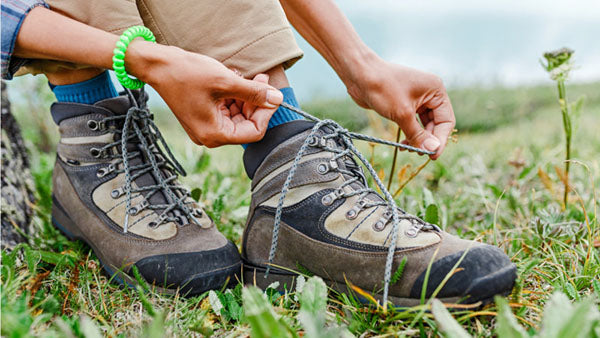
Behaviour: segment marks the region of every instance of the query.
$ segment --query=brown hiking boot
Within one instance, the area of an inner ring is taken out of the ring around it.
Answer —
[[[53,200],[52,219],[54,224],[70,238],[84,241],[91,247],[107,272],[121,283],[136,284],[132,269],[134,265],[143,278],[163,293],[174,293],[177,289],[185,295],[196,295],[207,290],[221,287],[239,271],[241,263],[237,247],[220,234],[211,219],[189,195],[188,191],[177,182],[178,174],[186,175],[171,154],[145,106],[147,95],[142,91],[99,102],[93,105],[70,103],[54,103],[51,109],[53,118],[58,125],[61,136],[53,176]]]
[[[506,294],[511,291],[516,277],[516,267],[499,248],[472,241],[462,240],[443,231],[439,228],[403,211],[368,187],[362,168],[355,160],[355,156],[362,157],[351,143],[350,138],[363,138],[347,131],[332,121],[322,121],[317,124],[307,121],[295,121],[270,129],[262,141],[247,147],[244,156],[245,167],[252,180],[252,199],[242,247],[244,281],[265,287],[276,280],[290,289],[296,275],[289,270],[308,271],[323,277],[336,290],[346,291],[346,280],[380,299],[385,290],[386,280],[389,284],[389,300],[400,306],[411,306],[419,304],[426,277],[427,266],[432,262],[425,293],[429,298],[460,259],[459,268],[448,280],[437,295],[442,301],[450,303],[459,302],[473,303],[490,301],[495,294]],[[405,258],[405,266],[400,278],[391,284],[391,277]],[[397,223],[392,209],[396,208]],[[395,237],[395,248],[390,249]],[[264,274],[270,265],[268,277]],[[276,221],[280,209],[280,222]],[[394,223],[398,229],[394,235]]]

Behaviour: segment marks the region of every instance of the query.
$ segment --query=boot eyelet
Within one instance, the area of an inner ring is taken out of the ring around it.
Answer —
[[[334,200],[332,196],[329,194],[328,194],[324,196],[323,197],[321,201],[323,205],[328,206],[332,204]]]
[[[129,209],[129,214],[133,216],[138,214],[144,210],[145,208],[149,206],[149,202],[148,201],[144,199],[139,203]]]
[[[357,217],[358,213],[353,209],[346,211],[346,218],[350,220],[355,219]]]
[[[195,209],[192,211],[192,215],[195,217],[202,217],[202,210],[200,209]]]
[[[327,173],[329,168],[328,169],[328,165],[325,163],[320,163],[317,167],[317,171],[318,173],[323,175]]]
[[[119,189],[115,189],[111,191],[111,197],[114,199],[116,199],[120,197],[123,192],[121,188],[117,188]]]
[[[93,147],[91,148],[90,149],[90,155],[96,158],[100,158],[102,151],[98,148]]]
[[[405,231],[405,235],[408,237],[413,238],[417,236],[417,230],[413,228],[410,228]]]
[[[182,216],[178,216],[176,219],[176,224],[177,222],[178,226],[184,226],[185,224],[186,219]]]
[[[105,168],[100,168],[97,172],[97,177],[100,178],[104,177],[108,172]]]
[[[384,222],[380,220],[373,224],[373,229],[378,232],[380,232],[384,230],[385,226],[385,222]]]
[[[158,223],[156,221],[153,221],[149,222],[147,226],[152,229],[156,229],[158,227]]]
[[[94,120],[88,120],[87,123],[88,128],[94,131],[97,131],[99,127],[98,121]]]
[[[314,146],[313,147],[318,145],[319,143],[319,141],[317,137],[313,136],[311,136],[308,142],[309,147],[310,146]]]
[[[101,178],[109,174],[114,171],[115,171],[116,168],[114,164],[110,164],[109,166],[104,168],[100,168],[97,172],[97,177],[100,178]]]

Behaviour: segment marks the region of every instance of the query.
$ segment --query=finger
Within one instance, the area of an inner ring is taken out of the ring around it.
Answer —
[[[425,130],[429,133],[433,134],[434,129],[435,125],[433,121],[429,121],[425,126]]]
[[[433,120],[433,111],[425,106],[421,106],[417,111],[420,120],[422,125],[425,126],[431,121]]]
[[[238,124],[242,122],[247,119],[241,114],[236,114],[231,117],[231,119],[234,124]]]
[[[262,139],[267,129],[268,123],[275,109],[261,108],[257,108],[253,113],[250,119],[243,118],[243,114],[238,114],[231,119],[225,118],[221,124],[222,127],[218,134],[212,137],[219,145],[228,144],[240,144],[256,142]]]
[[[272,110],[260,108],[254,112],[252,119],[245,119],[234,124],[233,128],[229,134],[227,140],[227,144],[240,144],[257,142],[261,140],[266,132],[269,120],[272,114]]]
[[[409,145],[409,144],[408,140],[405,139],[400,142],[400,143],[405,145]],[[408,151],[408,149],[404,148],[399,148],[400,151]]]
[[[235,104],[231,104],[229,107],[229,109],[231,116],[234,116],[241,113],[241,111],[239,107]]]
[[[251,117],[252,113],[256,110],[256,105],[253,104],[249,102],[248,102],[243,105],[242,112],[247,119]],[[269,76],[266,74],[257,74],[253,79],[253,81],[257,81],[256,82],[268,84]]]
[[[423,148],[430,151],[435,151],[440,147],[440,142],[435,136],[428,132],[421,126],[417,120],[416,116],[411,114],[406,114],[406,117],[403,117],[399,122],[399,124],[406,136],[409,144],[413,146]]]
[[[445,148],[447,144],[448,139],[452,132],[454,128],[455,124],[455,117],[452,106],[449,99],[447,95],[446,95],[443,103],[433,110],[433,116],[434,128],[432,133],[440,140],[440,147],[435,155],[432,156],[432,159],[437,159],[441,155]]]
[[[220,94],[227,98],[235,98],[254,105],[266,108],[277,108],[279,104],[283,101],[283,95],[280,91],[269,85],[260,81],[248,80],[237,77],[233,77],[228,85]]]
[[[423,126],[427,126],[433,120],[429,113],[421,113],[423,114],[419,114],[419,117]]]

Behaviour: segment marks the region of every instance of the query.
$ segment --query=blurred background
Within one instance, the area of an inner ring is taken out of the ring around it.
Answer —
[[[387,60],[435,73],[442,77],[449,88],[465,87],[477,85],[492,85],[514,86],[547,83],[548,78],[538,61],[544,51],[567,46],[576,51],[575,60],[582,70],[573,72],[572,82],[588,82],[600,79],[600,0],[545,1],[533,0],[514,0],[492,1],[457,0],[453,1],[437,0],[418,1],[378,0],[371,1],[345,0],[337,2],[366,43]],[[309,100],[317,96],[340,97],[345,95],[345,89],[334,73],[312,48],[297,35],[297,39],[305,53],[305,57],[288,72],[299,98]]]
[[[579,69],[572,73],[572,83],[594,82],[600,80],[600,0],[551,0],[547,1],[531,0],[476,1],[468,0],[447,1],[443,0],[414,1],[402,0],[343,0],[337,2],[365,42],[380,55],[390,61],[435,73],[443,78],[447,87],[451,89],[477,86],[494,87],[512,87],[550,83],[547,75],[538,63],[543,52],[565,46],[575,50],[575,61]],[[313,48],[296,33],[297,40],[305,53],[305,57],[287,72],[300,103],[317,99],[346,97],[345,87],[328,65]],[[23,77],[12,82],[27,85],[32,81],[30,77]],[[152,102],[156,107],[162,104],[159,96],[154,93]]]
[[[586,159],[597,158],[600,151],[600,138],[595,127],[600,123],[600,0],[541,1],[525,0],[480,1],[462,0],[449,1],[339,0],[338,4],[367,44],[387,60],[431,72],[441,76],[447,86],[456,114],[459,143],[449,147],[435,166],[456,166],[457,161],[475,160],[505,173],[507,158],[516,152],[533,166],[534,162],[553,160],[560,161],[563,137],[562,125],[555,84],[539,63],[544,52],[564,47],[573,48],[575,68],[567,85],[568,100],[573,103],[581,94],[586,97],[578,134],[574,138],[574,155]],[[395,139],[397,127],[372,112],[363,111],[349,99],[342,83],[319,54],[296,33],[297,39],[306,56],[287,72],[303,108],[318,116],[332,118],[348,128],[390,139]],[[9,95],[28,142],[51,158],[58,135],[48,112],[54,99],[44,77],[24,76],[8,82]],[[242,147],[228,146],[217,149],[198,147],[189,140],[158,94],[150,88],[151,107],[167,139],[187,168],[195,168],[199,157],[208,153],[219,170],[244,176],[241,161]],[[393,152],[391,148],[378,147],[375,153],[375,163],[389,163]],[[403,154],[399,161],[415,164],[423,159],[418,156]],[[192,184],[200,183],[204,176],[191,176]],[[363,151],[371,151],[366,144],[360,143]]]

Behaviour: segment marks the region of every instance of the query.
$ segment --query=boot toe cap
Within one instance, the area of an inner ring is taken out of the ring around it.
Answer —
[[[426,296],[430,297],[435,290],[463,255],[464,257],[457,270],[447,281],[436,297],[441,298],[457,297],[464,298],[465,303],[474,303],[481,300],[487,300],[498,294],[508,294],[512,289],[517,276],[516,267],[505,253],[498,248],[490,245],[481,245],[466,251],[460,251],[437,260],[432,265],[427,284]],[[423,288],[426,272],[424,270],[416,280],[411,291],[411,298],[420,298]]]
[[[164,254],[146,257],[136,262],[135,265],[140,273],[148,283],[164,288],[171,289],[179,288],[181,293],[188,296],[196,295],[212,289],[221,288],[227,281],[235,281],[235,275],[239,275],[241,267],[241,260],[237,247],[229,241],[225,246],[211,250],[197,252]]]

